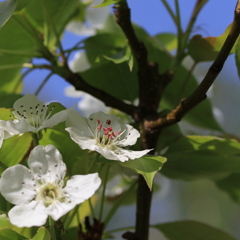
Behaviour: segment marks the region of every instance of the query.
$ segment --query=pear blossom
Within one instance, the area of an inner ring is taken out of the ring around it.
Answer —
[[[87,57],[86,52],[80,51],[76,53],[73,58],[69,63],[69,66],[70,68],[74,73],[81,72],[88,70],[91,66],[89,62]]]
[[[111,7],[108,6],[100,8],[95,8],[87,7],[86,10],[85,17],[85,21],[75,20],[74,20],[68,24],[67,29],[67,30],[72,32],[75,34],[85,36],[91,36],[96,34],[96,30],[99,29],[103,28],[105,22],[110,13],[110,8]],[[87,5],[91,4],[95,5],[99,4],[102,0],[81,0],[82,3]]]
[[[66,131],[70,132],[70,137],[83,149],[88,149],[92,151],[96,151],[100,154],[107,159],[114,160],[118,160],[122,162],[126,161],[130,159],[134,159],[139,158],[146,154],[151,150],[148,149],[140,151],[126,150],[121,147],[129,146],[135,144],[140,134],[138,131],[131,126],[123,123],[118,120],[116,116],[106,114],[102,112],[99,112],[91,114],[88,119],[81,116],[74,110],[66,121]]]
[[[45,147],[39,145],[33,149],[29,156],[28,165],[30,169],[20,164],[10,167],[2,173],[0,181],[0,192],[6,200],[15,205],[9,212],[8,215],[11,223],[19,227],[23,227],[42,226],[46,221],[49,215],[55,221],[74,208],[76,205],[81,203],[92,196],[99,187],[102,182],[97,173],[85,175],[77,175],[73,176],[65,183],[64,179],[66,171],[66,166],[59,151],[52,145],[48,145]]]
[[[13,106],[14,110],[12,111],[13,115],[13,119],[6,121],[0,120],[0,128],[4,130],[4,140],[14,135],[29,132],[37,133],[41,130],[45,128],[50,128],[66,120],[67,117],[72,109],[63,110],[57,113],[52,116],[51,115],[53,109],[49,109],[49,106],[44,104],[44,103],[39,101],[35,95],[27,94],[21,98],[16,101]]]

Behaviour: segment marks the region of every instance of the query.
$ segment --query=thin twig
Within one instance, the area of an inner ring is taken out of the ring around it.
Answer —
[[[53,74],[51,71],[40,85],[34,94],[34,95],[38,96],[38,95],[42,89],[51,77]]]

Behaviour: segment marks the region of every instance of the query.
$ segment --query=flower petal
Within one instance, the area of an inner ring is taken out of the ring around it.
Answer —
[[[95,149],[96,144],[96,140],[94,138],[90,138],[89,133],[88,136],[85,136],[83,132],[79,131],[77,128],[73,127],[69,127],[69,128],[64,129],[70,133],[70,135],[71,139],[75,142],[83,149],[88,149],[94,151]]]
[[[55,201],[54,203],[48,206],[45,210],[49,216],[50,216],[56,221],[61,217],[73,209],[76,205],[75,203],[71,203],[65,202]]]
[[[127,150],[119,148],[119,151],[117,155],[118,156],[118,160],[123,161],[121,162],[127,161],[129,159],[133,159],[131,160],[139,158],[145,155],[153,149],[148,149],[140,151]],[[127,158],[127,160],[125,159]]]
[[[89,36],[93,36],[96,32],[96,30],[94,28],[88,27],[85,25],[85,23],[78,21],[74,21],[70,22],[67,26],[67,30],[74,33],[74,34],[78,35]]]
[[[99,178],[98,173],[92,173],[94,174],[82,175],[76,175],[71,177],[67,182],[66,186],[64,190],[69,197],[73,203],[77,204],[81,203],[92,196],[99,187],[101,183],[101,179]]]
[[[138,131],[130,125],[126,124],[126,130],[125,132],[121,137],[125,138],[123,140],[119,141],[117,145],[120,146],[124,147],[125,146],[130,146],[135,144],[137,140],[140,136],[140,135],[139,131]]]
[[[67,97],[76,98],[80,98],[84,96],[86,94],[82,91],[78,91],[71,85],[69,86],[68,86],[64,89],[64,93]]]
[[[8,214],[9,216],[10,222],[18,227],[25,227],[40,226],[44,225],[46,221],[48,216],[45,210],[45,208],[42,202],[31,201],[31,202],[25,205],[21,206],[16,206],[11,209]]]
[[[29,167],[32,169],[33,173],[48,181],[53,183],[63,179],[65,175],[66,171],[66,166],[64,162],[62,161],[62,157],[59,151],[52,145],[48,145],[44,147],[40,145],[39,145],[33,149],[30,154],[28,162]]]
[[[27,132],[36,132],[37,130],[37,129],[26,121],[26,120],[23,119],[19,121],[17,120],[11,120],[7,121],[4,123],[2,123],[4,131],[8,132],[8,134],[6,134],[4,138],[6,139],[14,135],[15,135]]]
[[[0,126],[0,147],[1,149],[4,138],[4,131]]]
[[[84,116],[89,117],[87,116],[91,115],[93,111],[94,112],[100,110],[108,112],[109,110],[109,108],[101,101],[96,98],[91,96],[92,95],[86,94],[82,97],[84,98],[78,102],[78,108]]]
[[[36,106],[40,103],[43,103],[39,101],[35,95],[29,94],[27,94],[25,95],[21,98],[20,98],[14,103],[13,108],[16,110],[21,109],[23,105],[25,107],[23,108],[29,109],[34,106]]]
[[[11,167],[10,167],[3,172],[0,181],[0,189],[1,193],[4,197],[8,201],[13,204],[25,204],[32,200],[36,194],[35,190],[36,188],[34,177],[32,173],[29,169],[24,166],[20,165],[16,165]]]
[[[82,72],[90,68],[91,66],[88,60],[86,53],[82,51],[80,51],[76,53],[73,58],[70,62],[69,64],[70,68],[74,73],[78,72]],[[76,91],[74,88],[75,92],[79,92],[81,91]],[[68,96],[70,95],[65,94]],[[81,97],[80,95],[79,97]],[[72,87],[73,89],[73,86]]]
[[[116,146],[114,150],[110,149],[112,148],[107,147],[101,148],[103,147],[96,146],[95,149],[95,151],[99,152],[102,155],[107,159],[112,160],[118,160],[122,162],[128,161],[130,159],[134,159],[139,158],[148,153],[148,152],[152,150],[150,149],[139,151],[127,150],[117,147]]]
[[[44,122],[42,126],[37,130],[40,130],[46,128],[50,128],[54,126],[55,126],[61,122],[67,121],[66,120],[73,110],[71,107],[70,109],[66,109],[59,112],[55,114],[50,118],[45,121]]]
[[[98,8],[88,8],[86,14],[86,18],[87,20],[94,29],[100,29],[104,27],[104,24],[108,17],[110,12],[110,6],[106,6],[108,7]]]
[[[88,122],[87,124],[87,119],[83,117],[77,112],[73,110],[69,115],[66,121],[66,125],[67,129],[69,127],[78,129],[78,132],[81,132],[81,135],[83,135],[87,138],[92,138],[93,136],[93,135],[89,129]]]

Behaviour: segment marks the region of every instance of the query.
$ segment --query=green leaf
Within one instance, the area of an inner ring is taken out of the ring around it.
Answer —
[[[228,193],[231,198],[238,203],[240,203],[240,173],[234,173],[236,174],[231,174],[231,175],[221,180],[215,182],[218,187],[222,190]]]
[[[99,4],[91,7],[93,7],[98,8],[108,6],[119,2],[121,0],[104,0]]]
[[[166,128],[164,128],[161,132],[161,134],[158,140],[156,151],[158,152],[162,150],[164,151],[170,145],[174,142],[183,137],[183,135],[180,129],[178,124],[175,124],[170,126]]]
[[[115,64],[124,63],[122,62],[127,62],[129,66],[130,70],[131,71],[132,71],[133,65],[133,57],[131,53],[131,48],[128,46],[126,49],[121,52],[120,52],[116,55],[112,57],[109,57],[104,55],[105,58],[115,63]]]
[[[164,157],[158,156],[154,156],[147,155],[145,156],[137,159],[131,160],[129,160],[125,162],[119,162],[120,165],[124,167],[130,168],[139,174],[141,174],[144,178],[149,188],[152,189],[153,180],[156,173],[162,168],[163,164],[164,163],[165,163],[167,159]]]
[[[0,2],[0,28],[6,23],[13,13],[15,8],[16,8],[17,2],[17,0],[7,0],[3,2]]]
[[[0,119],[6,121],[11,119],[12,111],[12,109],[0,108]]]
[[[4,141],[1,149],[0,150],[0,161],[6,165],[7,166],[12,166],[17,164],[21,162],[24,158],[28,151],[30,150],[32,141],[31,133],[25,133],[22,135],[16,135],[12,137],[5,140]]]
[[[177,36],[175,34],[165,33],[160,33],[162,34],[158,34],[154,36],[154,40],[158,43],[158,45],[162,46],[163,49],[165,49],[170,52],[173,50],[175,50],[177,47]]]
[[[225,30],[223,34],[217,37],[206,37],[205,39],[214,47],[215,51],[219,51],[218,52],[221,50],[222,46],[224,43],[230,31],[232,24],[230,24]],[[230,53],[234,53],[235,52],[236,44],[236,42],[230,52]]]
[[[101,63],[109,62],[102,56],[108,56],[121,55],[123,51],[125,51],[126,47],[128,46],[126,38],[121,34],[100,33],[96,35],[86,39],[84,42],[85,46],[85,48],[88,60],[92,67],[93,66],[98,65]]]
[[[0,217],[0,229],[7,228],[11,227],[12,226],[10,222],[8,216],[7,218],[6,214],[1,214]]]
[[[21,97],[23,96],[19,94],[6,94],[2,93],[4,94],[0,94],[0,107],[8,108],[12,108],[15,101]],[[2,118],[0,117],[0,119],[4,119]],[[0,115],[1,117],[1,112]]]
[[[79,2],[78,0],[72,0],[70,5],[69,1],[63,0],[54,1],[42,0],[33,1],[26,7],[24,12],[31,23],[33,27],[34,27],[43,35],[44,43],[47,46],[53,51],[57,43],[57,39],[53,29],[53,24],[59,36],[61,36],[64,30],[66,25],[75,15],[77,13],[76,10],[78,8]]]
[[[238,39],[236,44],[236,48],[235,61],[237,68],[238,72],[238,76],[240,76],[240,40]]]
[[[206,38],[202,38],[202,36],[200,35],[196,35],[192,37],[188,45],[188,52],[191,57],[198,63],[198,62],[211,61],[215,60],[216,57],[218,53],[214,47]]]
[[[0,232],[0,239],[3,240],[27,240],[29,239],[21,235],[12,229],[8,228],[4,228],[6,229],[1,229]]]
[[[196,80],[194,76],[189,73],[182,65],[177,70],[173,79],[167,87],[164,92],[161,104],[161,109],[174,109],[180,101],[182,99],[190,96],[197,87],[198,85]],[[183,120],[185,120],[192,124],[202,128],[220,131],[222,130],[218,124],[215,120],[212,112],[212,108],[209,100],[207,98],[184,116]]]
[[[201,223],[194,221],[179,221],[177,222],[173,222],[169,223],[159,224],[152,226],[160,231],[166,236],[168,240],[237,240],[226,233],[220,230],[202,223]]]
[[[162,168],[162,173],[166,175],[171,178],[189,180],[194,179],[205,178],[215,180],[219,180],[226,177],[230,174],[240,172],[240,144],[238,141],[229,139],[223,139],[211,136],[188,136],[181,138],[177,141],[170,145],[165,155],[168,160],[163,169]]]
[[[126,63],[116,64],[111,62],[107,62],[107,63],[94,67],[86,71],[81,73],[81,75],[89,84],[102,90],[119,99],[128,100],[132,102],[136,99],[138,95],[136,71],[134,67],[131,73],[128,66]]]
[[[51,240],[51,236],[49,232],[45,227],[40,227],[42,228],[39,228],[36,234],[32,239],[33,240]]]

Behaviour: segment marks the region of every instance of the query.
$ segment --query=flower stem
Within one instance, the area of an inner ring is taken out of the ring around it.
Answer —
[[[57,240],[56,237],[54,225],[54,221],[50,216],[49,219],[49,224],[50,228],[49,228],[51,236],[51,240]]]
[[[87,173],[88,175],[91,171],[93,167],[99,158],[100,155],[98,153],[95,158],[92,162],[90,166],[87,171]]]
[[[91,212],[93,218],[95,218],[95,214],[93,206],[91,200],[91,198],[89,198],[88,201]]]
[[[100,207],[99,218],[100,223],[102,219],[102,215],[104,206],[105,194],[107,183],[109,173],[110,165],[107,165],[107,168],[104,180],[103,188],[102,192],[101,201]]]
[[[39,137],[37,133],[32,133],[33,143],[34,141],[34,146],[38,146],[39,144]]]

